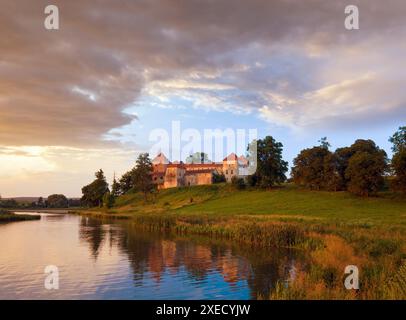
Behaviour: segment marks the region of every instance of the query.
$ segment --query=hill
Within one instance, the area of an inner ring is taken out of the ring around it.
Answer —
[[[184,188],[177,188],[162,190],[146,204],[140,194],[130,194],[119,197],[116,202],[116,206],[109,212],[130,216],[139,214],[158,213],[164,213],[168,215],[180,215],[185,216],[200,215],[218,217],[233,217],[242,215],[261,216],[272,218],[300,219],[365,224],[379,226],[383,224],[401,227],[406,227],[406,200],[384,192],[379,197],[361,198],[345,192],[310,191],[289,185],[269,190],[253,189],[237,190],[230,185],[220,184],[219,185],[199,186]]]

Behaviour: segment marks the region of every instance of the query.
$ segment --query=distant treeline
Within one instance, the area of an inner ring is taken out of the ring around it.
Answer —
[[[40,197],[35,201],[18,201],[15,199],[2,199],[0,196],[0,208],[17,209],[30,209],[51,208],[59,208],[76,207],[80,207],[81,203],[80,199],[69,199],[65,196],[61,194],[54,194],[46,198]]]
[[[326,137],[321,138],[318,145],[302,150],[294,160],[290,179],[287,179],[288,163],[282,159],[283,145],[270,136],[254,141],[256,148],[248,147],[246,152],[256,149],[257,167],[256,173],[245,178],[237,177],[231,181],[239,190],[248,187],[268,188],[289,181],[308,189],[334,191],[347,191],[360,196],[371,196],[382,190],[386,186],[395,192],[406,194],[406,126],[402,126],[388,139],[392,144],[393,158],[389,159],[385,151],[381,149],[371,140],[358,139],[350,146],[330,151],[330,145]],[[152,179],[152,173],[153,167],[148,154],[144,153],[139,156],[134,167],[123,175],[119,180],[114,179],[110,190],[102,169],[95,173],[95,180],[82,188],[82,204],[89,207],[102,206],[109,208],[114,205],[116,197],[127,193],[142,192],[147,202],[148,195],[157,191]],[[213,183],[223,182],[222,177],[214,176]],[[256,158],[247,153],[248,158]]]

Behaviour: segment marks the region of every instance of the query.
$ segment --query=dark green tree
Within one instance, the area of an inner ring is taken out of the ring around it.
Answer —
[[[343,181],[342,177],[339,172],[339,163],[336,154],[329,152],[324,158],[324,164],[323,168],[324,172],[323,181],[323,189],[330,191],[338,191],[345,189],[344,179]]]
[[[337,164],[337,169],[343,182],[346,188],[349,182],[346,174],[347,166],[348,168],[350,158],[357,153],[361,152],[365,152],[371,154],[382,152],[382,150],[377,147],[374,141],[370,140],[358,139],[349,147],[340,148],[335,151],[335,153]],[[386,158],[386,152],[385,155]]]
[[[107,182],[102,169],[101,169],[94,174],[96,178],[91,184],[87,185],[82,188],[82,193],[83,195],[81,199],[82,203],[88,206],[97,206],[101,207],[103,203],[103,197],[106,192],[109,191]]]
[[[303,186],[307,188],[318,190],[325,188],[326,182],[325,173],[330,173],[329,171],[328,164],[326,162],[327,157],[330,157],[331,153],[326,147],[322,146],[316,146],[316,147],[305,149],[300,152],[298,156],[294,159],[293,163],[294,165],[292,169],[292,177],[295,184]]]
[[[113,195],[108,191],[104,194],[103,199],[103,207],[108,209],[112,207],[114,204],[115,199]]]
[[[391,187],[394,191],[398,191],[406,194],[406,126],[404,126],[399,128],[397,132],[391,137],[390,136],[389,141],[393,143],[392,150],[394,153],[391,162],[391,168],[394,175],[394,178],[391,183]]]
[[[132,169],[123,174],[119,181],[119,193],[121,194],[125,194],[127,193],[134,188],[133,179],[133,177],[132,179],[134,169]]]
[[[215,171],[214,171],[212,175],[212,183],[221,183],[226,182],[226,178],[224,174],[223,173],[219,173]]]
[[[401,126],[403,127],[399,127],[398,131],[394,133],[394,135],[388,139],[393,144],[392,149],[393,152],[395,153],[401,150],[406,148],[406,126]]]
[[[369,152],[356,152],[349,160],[345,175],[348,181],[347,188],[349,192],[363,196],[368,196],[376,194],[384,185],[384,174],[387,168],[386,153],[382,150],[373,153]]]
[[[391,184],[391,188],[395,191],[398,191],[406,194],[406,148],[402,148],[397,152],[393,155],[391,163],[391,168],[395,176]]]
[[[241,190],[246,188],[246,184],[243,178],[237,177],[238,176],[233,176],[231,180],[232,185],[236,188],[240,190]]]
[[[111,195],[114,197],[118,197],[120,194],[120,185],[117,181],[114,173],[114,176],[111,188]]]
[[[332,146],[331,145],[327,140],[327,137],[323,137],[317,142],[320,142],[320,146],[326,149],[328,149]]]
[[[134,186],[135,190],[142,192],[144,196],[146,202],[148,194],[152,192],[154,188],[154,185],[152,179],[153,166],[148,153],[144,153],[140,154],[136,162],[136,166],[132,171],[132,182]]]
[[[276,184],[280,184],[286,180],[286,173],[288,169],[288,163],[282,159],[282,155],[283,147],[282,143],[278,142],[271,136],[268,136],[263,139],[256,140],[256,153],[257,167],[256,172],[257,180],[257,184],[262,187],[270,187]],[[252,152],[254,149],[249,146],[248,148],[248,152]],[[248,158],[253,158],[251,154]]]
[[[54,194],[47,197],[47,206],[50,208],[64,208],[68,207],[69,203],[67,197],[61,194]]]
[[[44,203],[43,197],[39,197],[38,201],[37,202],[38,207],[44,207],[45,204]]]

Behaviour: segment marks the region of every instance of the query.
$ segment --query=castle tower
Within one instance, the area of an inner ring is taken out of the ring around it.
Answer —
[[[223,173],[225,177],[227,182],[231,182],[231,181],[234,176],[238,176],[238,167],[239,169],[238,162],[238,158],[236,154],[232,153],[223,159]]]

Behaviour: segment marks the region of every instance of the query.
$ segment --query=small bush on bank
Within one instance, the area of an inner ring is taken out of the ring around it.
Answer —
[[[246,184],[243,178],[240,178],[236,176],[234,176],[231,181],[233,186],[239,190],[242,190],[246,188]]]

